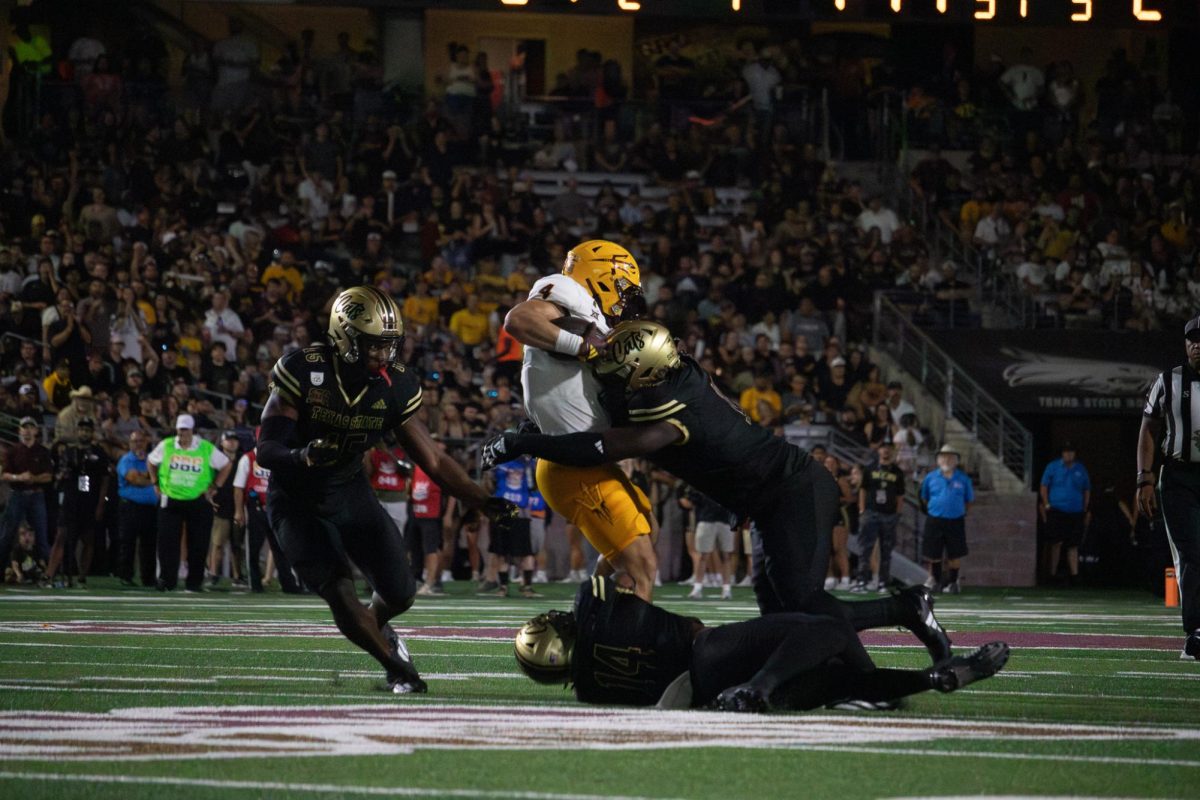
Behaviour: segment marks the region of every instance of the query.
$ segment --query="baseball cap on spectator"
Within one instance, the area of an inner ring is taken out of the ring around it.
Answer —
[[[367,239],[370,240],[378,240],[382,239],[382,235],[378,231],[373,231],[368,234]]]
[[[235,440],[239,438],[238,434],[235,430],[227,429],[222,434],[222,439],[235,439]]]
[[[699,170],[688,170],[685,174],[685,179],[690,180],[700,180],[702,176]]]
[[[839,366],[843,367],[846,366],[846,362],[844,358],[838,356],[833,359],[829,364],[830,368],[839,367]]]
[[[28,395],[33,393],[36,391],[36,387],[31,384],[23,384],[19,390],[19,395]]]
[[[194,430],[195,426],[195,422],[193,416],[189,414],[180,414],[177,418],[175,427],[177,431],[186,429],[190,430]]]
[[[91,387],[87,386],[83,386],[73,390],[68,394],[72,398],[84,398],[89,399],[93,398],[93,393]]]
[[[244,408],[248,407],[249,403],[247,399],[243,398],[239,398],[234,402],[235,407],[240,408]]]
[[[332,265],[328,261],[322,260],[317,260],[313,267],[315,271],[331,272],[333,269]]]
[[[900,381],[894,380],[888,383],[886,389],[903,389],[903,385]]]
[[[382,174],[382,179],[396,179],[397,175],[395,171],[391,170],[385,170]]]
[[[1194,331],[1200,330],[1200,315],[1191,319],[1185,324],[1184,331],[1186,336]]]
[[[1072,441],[1068,440],[1063,443],[1061,448],[1061,452],[1076,452],[1076,447]]]
[[[38,423],[35,418],[28,416],[20,418],[18,425],[19,428],[34,427],[38,427]]]

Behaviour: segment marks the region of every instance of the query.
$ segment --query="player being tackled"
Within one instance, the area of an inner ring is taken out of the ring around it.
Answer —
[[[388,623],[412,605],[416,589],[400,530],[376,498],[363,471],[363,454],[391,430],[412,460],[446,490],[467,505],[502,523],[515,517],[516,508],[475,484],[453,458],[439,450],[423,423],[414,416],[422,403],[419,378],[400,362],[404,326],[393,298],[370,285],[344,290],[332,304],[326,341],[285,355],[274,366],[270,397],[264,410],[257,448],[257,462],[271,471],[266,512],[281,547],[301,580],[327,602],[339,631],[383,665],[390,689],[397,694],[427,690],[402,641]],[[350,564],[362,571],[373,591],[369,606],[359,602]]]

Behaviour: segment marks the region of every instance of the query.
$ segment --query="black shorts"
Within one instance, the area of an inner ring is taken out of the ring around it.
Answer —
[[[945,519],[930,516],[926,518],[923,539],[923,555],[928,560],[935,561],[943,559],[943,549],[947,559],[959,559],[969,554],[965,533],[965,518]]]
[[[414,540],[413,544],[414,548],[419,548],[419,555],[426,556],[440,551],[443,545],[443,523],[441,518],[416,518],[410,517],[410,527]]]
[[[335,578],[352,578],[351,562],[361,570],[373,589],[389,606],[402,607],[410,604],[416,590],[402,536],[395,523],[376,498],[364,475],[349,482],[328,487],[318,495],[295,496],[283,490],[273,480],[268,495],[267,514],[281,548],[304,583],[319,592]]]
[[[489,553],[512,558],[519,558],[536,554],[532,547],[530,519],[515,519],[507,526],[500,526],[492,525],[490,531]]]
[[[1068,547],[1078,547],[1082,540],[1084,531],[1084,512],[1073,513],[1050,509],[1047,512],[1044,530],[1045,534],[1045,540],[1050,543],[1061,543]]]

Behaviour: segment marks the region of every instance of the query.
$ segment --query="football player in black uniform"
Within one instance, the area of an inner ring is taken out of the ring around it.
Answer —
[[[631,321],[619,324],[609,336],[607,350],[595,361],[597,373],[613,382],[606,390],[617,427],[608,430],[555,436],[515,432],[504,433],[484,446],[484,465],[526,454],[569,466],[587,466],[641,456],[682,479],[740,517],[749,517],[754,525],[754,589],[762,614],[799,611],[843,617],[857,630],[903,625],[919,637],[937,664],[951,655],[949,638],[932,615],[932,595],[919,586],[876,601],[842,603],[823,589],[840,494],[835,479],[802,449],[752,423],[738,405],[721,394],[699,364],[689,357],[680,357],[668,329],[653,322]]]
[[[332,305],[326,342],[287,354],[274,365],[271,395],[263,414],[257,449],[258,463],[271,471],[266,512],[281,546],[301,580],[328,603],[339,631],[385,666],[390,689],[397,694],[426,691],[402,641],[387,622],[412,606],[416,588],[400,531],[373,494],[363,471],[363,454],[391,430],[409,456],[450,494],[502,524],[516,517],[515,506],[491,495],[471,480],[453,458],[438,448],[423,423],[413,417],[422,402],[419,378],[398,361],[404,335],[401,316],[395,300],[372,286],[355,286],[340,293]],[[358,600],[350,566],[351,561],[364,573],[374,593],[368,607]]]
[[[997,673],[1007,661],[1010,648],[1000,641],[984,645],[969,656],[956,656],[925,670],[880,669],[874,665],[850,624],[840,617],[802,613],[779,613],[708,629],[697,619],[674,614],[648,603],[609,578],[596,576],[580,585],[572,612],[548,611],[525,624],[516,635],[515,655],[521,669],[533,680],[549,684],[573,684],[575,695],[582,702],[671,708],[712,707],[732,711],[803,710],[844,703],[889,704],[911,694],[931,690],[951,692]]]

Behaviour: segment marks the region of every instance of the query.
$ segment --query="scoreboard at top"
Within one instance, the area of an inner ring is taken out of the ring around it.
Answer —
[[[742,21],[782,19],[831,21],[919,22],[1062,25],[1071,26],[1103,25],[1110,27],[1164,27],[1174,24],[1195,24],[1200,0],[495,0],[494,7],[535,11],[575,11],[585,13],[623,13],[633,15],[696,17]]]

